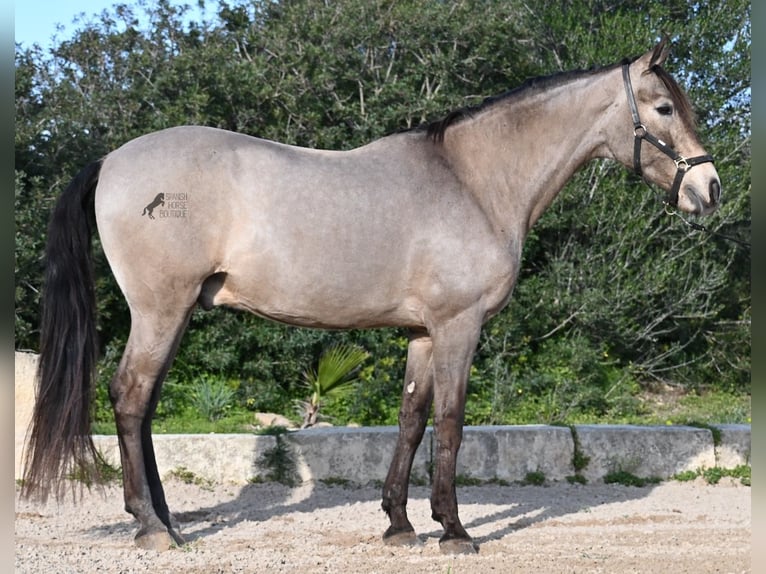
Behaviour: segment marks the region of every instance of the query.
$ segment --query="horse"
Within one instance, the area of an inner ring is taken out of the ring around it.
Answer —
[[[392,134],[348,151],[305,149],[210,127],[181,126],[141,135],[83,168],[57,200],[48,228],[36,404],[28,438],[22,495],[47,499],[52,490],[59,497],[69,472],[90,470],[98,454],[92,442],[88,410],[97,358],[92,253],[93,215],[107,261],[130,309],[131,327],[124,353],[108,389],[118,433],[125,508],[140,523],[134,542],[138,547],[162,550],[184,542],[166,501],[153,450],[151,423],[163,383],[194,308],[223,305],[296,326],[332,329],[402,327],[409,335],[397,444],[382,490],[382,507],[389,521],[383,543],[408,546],[419,542],[407,513],[409,479],[414,456],[432,410],[435,441],[431,498],[432,518],[443,526],[439,549],[446,553],[472,553],[479,550],[459,519],[455,483],[456,459],[462,439],[467,380],[483,324],[506,306],[518,276],[523,245],[528,232],[578,168],[596,158],[611,158],[669,193],[665,201],[686,213],[706,216],[720,204],[721,184],[711,156],[702,148],[688,97],[663,66],[669,50],[666,37],[644,54],[603,67],[563,72],[526,81],[521,86],[427,124]],[[138,210],[160,192],[180,205],[154,220],[138,216]]]

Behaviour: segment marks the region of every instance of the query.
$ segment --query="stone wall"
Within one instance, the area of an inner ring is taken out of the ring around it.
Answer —
[[[668,478],[679,472],[719,466],[729,468],[750,462],[750,425],[718,425],[722,441],[716,446],[710,429],[679,426],[577,425],[572,429],[560,426],[524,425],[466,427],[458,460],[457,475],[478,480],[521,481],[531,472],[542,473],[547,480],[561,480],[576,473],[573,463],[575,448],[590,461],[579,473],[589,481],[598,481],[611,472],[622,470],[641,477]],[[265,452],[276,447],[278,439],[294,459],[298,476],[303,481],[337,479],[355,483],[383,481],[395,447],[398,430],[394,427],[372,427],[362,428],[332,427],[289,432],[280,438],[248,434],[155,435],[154,440],[159,470],[162,475],[182,467],[199,477],[217,482],[243,483],[268,472],[260,463]],[[15,400],[16,404],[16,478],[21,477],[21,449],[33,408],[36,355],[16,352]],[[433,455],[433,430],[428,428],[413,464],[413,476],[427,481]],[[96,436],[93,440],[111,464],[120,465],[116,436]]]

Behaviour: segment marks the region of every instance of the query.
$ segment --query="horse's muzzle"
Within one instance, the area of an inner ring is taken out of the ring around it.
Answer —
[[[721,196],[721,186],[718,178],[712,178],[708,185],[707,194],[701,189],[692,185],[685,185],[683,189],[686,201],[686,205],[684,210],[696,215],[708,215],[715,211],[719,205]]]

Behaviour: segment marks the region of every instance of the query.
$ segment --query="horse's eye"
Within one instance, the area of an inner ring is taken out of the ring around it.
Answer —
[[[667,116],[672,115],[673,111],[673,110],[672,106],[668,105],[663,105],[656,108],[657,112],[661,115]]]

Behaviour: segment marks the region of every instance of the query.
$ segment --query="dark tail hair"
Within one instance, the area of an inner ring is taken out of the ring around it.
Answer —
[[[91,437],[90,410],[93,377],[97,358],[95,291],[91,257],[91,246],[94,194],[102,163],[98,161],[87,166],[76,176],[57,201],[49,222],[45,258],[45,274],[42,299],[40,351],[37,375],[36,399],[25,454],[22,493],[26,497],[37,495],[45,502],[53,488],[56,498],[64,494],[64,478],[71,476],[84,479],[86,484],[96,469],[95,461],[99,458]]]

